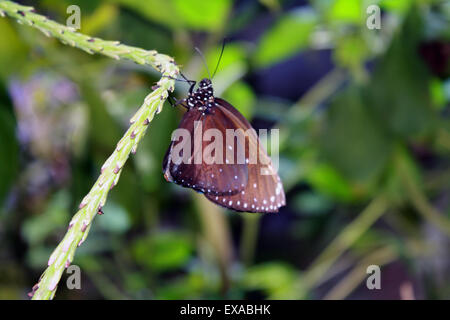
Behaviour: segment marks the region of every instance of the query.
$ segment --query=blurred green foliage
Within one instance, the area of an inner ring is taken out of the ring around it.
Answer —
[[[132,251],[136,260],[140,264],[156,271],[170,271],[184,266],[188,261],[192,251],[192,247],[191,242],[188,237],[184,236],[178,232],[160,232],[138,240],[133,244]]]
[[[2,157],[0,157],[0,174],[1,178],[0,189],[0,201],[4,200],[4,197],[16,177],[18,169],[18,144],[15,138],[15,123],[13,117],[6,107],[2,106],[0,110],[0,144],[2,147]]]
[[[280,61],[296,53],[300,50],[308,47],[312,31],[317,24],[317,17],[314,11],[307,9],[300,9],[285,15],[266,33],[261,38],[256,52],[255,59],[258,65],[263,67]]]
[[[81,32],[171,54],[189,78],[198,79],[209,75],[199,55],[192,49],[198,45],[204,53],[210,73],[215,71],[224,38],[229,38],[213,82],[216,94],[228,100],[259,128],[279,128],[284,140],[280,153],[280,173],[288,194],[288,205],[277,215],[264,215],[259,219],[244,220],[241,215],[205,205],[193,192],[165,182],[161,172],[162,158],[183,111],[166,106],[152,123],[137,152],[125,168],[120,182],[110,195],[103,215],[96,218],[88,238],[73,260],[83,271],[83,290],[70,292],[61,285],[56,298],[161,299],[257,298],[272,299],[324,298],[333,288],[337,298],[401,298],[400,285],[412,282],[417,298],[450,298],[449,253],[450,122],[447,115],[450,101],[450,6],[444,1],[375,0],[382,10],[381,30],[369,30],[366,25],[368,1],[340,0],[294,1],[169,0],[125,0],[93,1],[45,0],[32,5],[56,21],[65,22],[67,5],[78,4],[82,11]],[[96,178],[101,166],[128,126],[128,121],[159,76],[155,71],[126,62],[89,55],[45,37],[33,29],[6,18],[0,18],[0,200],[0,298],[24,298],[46,264],[49,255],[63,235],[69,219]],[[360,263],[379,264],[393,284],[377,296],[346,278]],[[373,253],[387,248],[394,258],[388,263]],[[179,98],[185,96],[187,85],[179,81],[175,94]],[[319,267],[323,261],[335,261],[326,271]],[[208,215],[224,219],[207,220]],[[379,206],[378,198],[388,199]]]

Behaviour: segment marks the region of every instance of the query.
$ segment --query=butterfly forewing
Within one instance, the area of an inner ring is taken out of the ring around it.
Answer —
[[[177,141],[172,141],[166,154],[163,166],[164,175],[167,180],[196,190],[205,194],[224,195],[231,195],[239,192],[246,187],[248,178],[248,169],[245,163],[237,163],[233,159],[233,153],[227,152],[227,147],[225,141],[222,141],[215,150],[209,147],[215,140],[226,136],[222,133],[229,129],[236,130],[238,129],[233,122],[227,120],[223,121],[218,121],[224,117],[220,110],[214,110],[207,114],[204,114],[198,110],[192,109],[185,113],[179,127],[189,133],[190,138],[185,140],[181,138]],[[191,150],[190,154],[182,159],[184,160],[179,164],[175,159],[174,150],[181,150],[183,144],[189,144],[191,145],[183,150]],[[201,144],[202,148],[195,146]],[[214,133],[221,133],[215,136]]]

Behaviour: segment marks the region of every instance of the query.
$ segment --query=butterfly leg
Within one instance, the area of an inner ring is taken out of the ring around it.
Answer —
[[[192,93],[194,87],[196,83],[196,81],[187,79],[181,72],[180,74],[183,79],[178,79],[171,76],[163,75],[161,76],[163,77],[171,79],[176,81],[180,81],[187,82],[190,86],[190,90],[188,90]]]
[[[178,100],[173,97],[173,96],[169,94],[167,98],[167,101],[172,105],[170,106],[175,107],[177,105],[178,101]]]
[[[170,93],[167,99],[169,103],[170,103],[172,107],[176,107],[176,106],[180,105],[188,109],[186,105],[183,103],[185,103],[185,99],[175,99],[172,95],[171,97]]]
[[[194,88],[196,84],[196,81],[187,79],[187,78],[184,74],[180,72],[180,74],[186,82],[190,85],[189,94],[192,94]]]

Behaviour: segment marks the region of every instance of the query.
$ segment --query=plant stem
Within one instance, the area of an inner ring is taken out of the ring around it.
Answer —
[[[372,224],[380,218],[387,209],[388,203],[384,196],[377,196],[358,216],[355,220],[345,227],[331,244],[319,255],[305,274],[300,280],[301,284],[299,284],[300,287],[313,288],[342,254],[365,232],[369,229]]]
[[[152,66],[163,74],[154,91],[147,96],[139,109],[131,119],[129,128],[118,143],[114,151],[104,164],[99,177],[89,192],[81,202],[79,211],[75,214],[69,224],[68,230],[62,240],[51,255],[48,261],[48,266],[37,283],[33,288],[32,298],[36,300],[53,298],[63,272],[73,260],[76,250],[85,240],[88,234],[94,218],[104,205],[109,192],[118,182],[122,169],[130,154],[136,152],[138,144],[144,135],[155,114],[160,112],[164,102],[168,95],[169,91],[173,91],[174,85],[174,79],[179,74],[179,70],[172,58],[154,51],[149,51],[139,48],[124,45],[117,41],[108,41],[91,37],[75,32],[72,28],[62,25],[34,12],[34,8],[24,6],[8,1],[0,1],[0,16],[7,15],[15,19],[20,23],[34,27],[38,29],[48,36],[57,38],[64,43],[81,49],[91,54],[96,53],[102,54],[115,59],[128,59],[140,64],[146,64]]]
[[[161,86],[147,96],[142,106],[132,118],[130,127],[122,138],[118,143],[116,148],[112,154],[107,160],[102,167],[101,174],[90,191],[82,201],[80,205],[80,209],[74,216],[71,221],[67,232],[63,239],[51,255],[48,262],[48,266],[37,285],[37,290],[34,292],[33,299],[49,299],[53,298],[58,283],[64,270],[73,260],[76,248],[84,242],[87,236],[94,218],[99,211],[104,205],[110,189],[117,184],[123,167],[130,153],[135,153],[139,142],[144,135],[149,123],[153,118],[158,109],[160,109],[164,101],[163,97],[167,96],[167,88],[172,80],[167,78],[163,78],[157,83]]]
[[[335,69],[331,71],[321,79],[298,100],[289,110],[283,121],[275,125],[274,128],[279,128],[280,132],[280,149],[285,148],[291,134],[298,126],[298,125],[310,117],[317,109],[317,107],[326,101],[342,84],[347,77],[347,73],[343,70],[339,69]]]
[[[202,227],[205,239],[212,250],[221,274],[221,291],[225,295],[229,288],[231,279],[230,270],[232,259],[233,251],[231,238],[228,221],[220,208],[205,198],[197,193],[194,193],[195,200],[199,210],[197,210]]]
[[[159,53],[154,50],[145,50],[141,48],[129,46],[122,44],[118,41],[109,41],[76,32],[74,28],[60,24],[42,15],[36,13],[33,7],[20,5],[10,1],[0,1],[0,16],[5,17],[6,15],[17,20],[18,23],[30,26],[38,29],[48,37],[53,37],[58,39],[63,43],[81,49],[90,54],[98,53],[117,60],[122,59],[126,59],[131,60],[138,64],[145,65],[150,65],[159,71],[163,74],[173,74],[175,70],[178,71],[178,68],[171,66],[174,62],[173,58]]]
[[[349,295],[367,276],[366,270],[369,265],[376,265],[381,267],[390,263],[394,261],[398,257],[398,253],[390,247],[385,247],[378,249],[361,260],[359,264],[353,268],[353,270],[345,277],[334,287],[328,292],[324,298],[324,300],[339,300],[343,299]]]
[[[241,243],[240,254],[242,263],[246,266],[250,266],[253,262],[257,241],[259,228],[260,216],[254,214],[244,213],[242,217],[243,224],[241,236]]]
[[[329,300],[339,300],[344,299],[357,288],[360,283],[367,277],[367,267],[370,265],[377,265],[381,267],[389,264],[402,257],[401,251],[397,248],[390,246],[386,246],[381,248],[376,249],[372,252],[361,259],[359,263],[327,293],[324,299]],[[413,240],[407,240],[404,244],[407,252],[413,257],[419,257],[423,259],[433,256],[436,252],[436,248],[430,243],[424,243]]]
[[[400,175],[402,179],[409,198],[411,202],[418,212],[418,213],[422,215],[425,220],[429,222],[435,226],[447,235],[450,235],[450,219],[447,218],[444,213],[442,213],[431,204],[422,190],[414,180],[412,176],[402,163],[399,163],[398,166]]]

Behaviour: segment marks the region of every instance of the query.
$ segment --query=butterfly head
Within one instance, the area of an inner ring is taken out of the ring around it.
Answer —
[[[206,78],[202,79],[199,83],[199,89],[206,90],[210,88],[212,89],[212,84],[210,79]]]
[[[213,97],[213,89],[211,80],[207,78],[203,78],[199,83],[197,91],[198,94],[202,95],[202,98],[211,99],[209,98]]]

